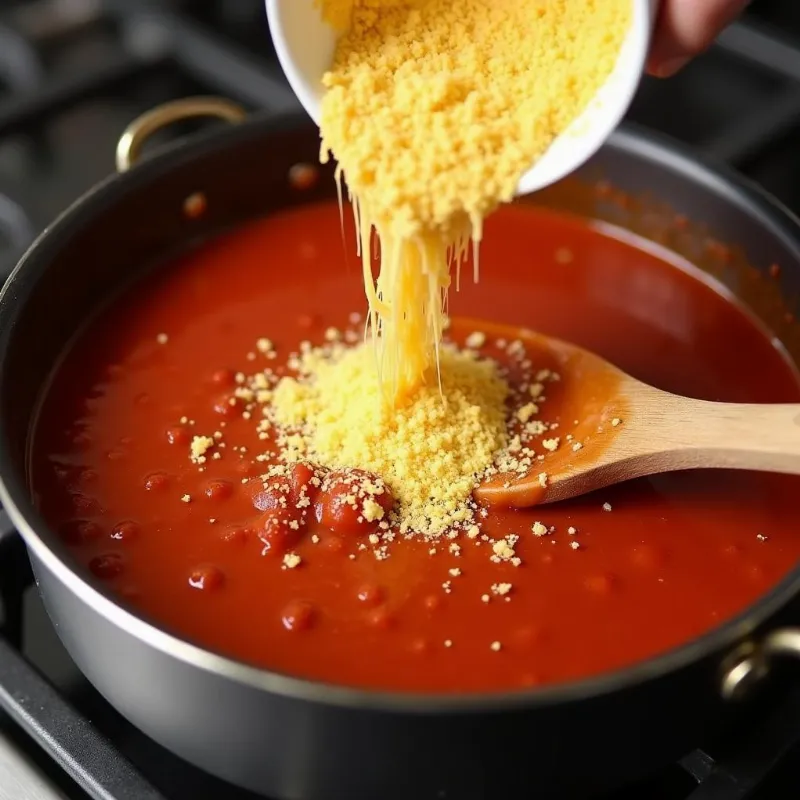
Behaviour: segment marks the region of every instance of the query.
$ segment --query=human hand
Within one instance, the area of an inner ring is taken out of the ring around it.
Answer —
[[[719,33],[739,15],[749,3],[749,0],[661,0],[657,24],[647,66],[648,73],[660,77],[668,77],[676,73],[694,57],[707,49]]]

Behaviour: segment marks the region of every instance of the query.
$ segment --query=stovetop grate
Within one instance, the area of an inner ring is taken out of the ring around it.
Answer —
[[[278,114],[299,108],[270,49],[261,0],[5,0],[0,7],[0,275],[6,275],[23,248],[62,208],[110,170],[117,135],[131,118],[158,102],[193,93],[222,93],[263,114]],[[89,685],[63,653],[38,601],[23,544],[4,512],[0,511],[0,599],[4,611],[0,636],[0,704],[13,724],[1,726],[52,780],[64,797],[112,800],[247,800],[254,796],[232,788],[179,761],[132,728]],[[683,140],[702,152],[737,166],[800,212],[800,154],[794,146],[800,126],[800,12],[793,0],[755,0],[748,22],[728,29],[714,49],[672,81],[645,80],[628,118]],[[644,782],[614,796],[613,800],[758,800],[794,796],[800,786],[800,691],[788,694],[743,733],[739,744],[706,752],[699,750]],[[781,30],[764,26],[778,19]]]

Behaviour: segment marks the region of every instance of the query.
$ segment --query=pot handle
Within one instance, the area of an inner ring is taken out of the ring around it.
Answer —
[[[779,628],[767,634],[760,641],[748,643],[734,653],[724,666],[721,684],[721,694],[727,700],[742,700],[767,674],[774,658],[790,656],[800,660],[800,628]]]
[[[116,168],[118,172],[123,173],[131,169],[138,160],[142,147],[148,138],[161,129],[168,125],[191,118],[204,117],[218,118],[233,123],[242,122],[248,114],[240,105],[224,98],[198,96],[167,102],[144,113],[130,123],[119,140],[116,151]]]

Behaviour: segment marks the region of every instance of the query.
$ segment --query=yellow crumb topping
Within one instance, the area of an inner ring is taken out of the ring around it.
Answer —
[[[381,505],[371,498],[367,497],[362,504],[362,511],[364,519],[370,522],[375,521],[379,521],[384,518],[385,511]]]
[[[458,343],[472,338],[456,320],[442,349],[441,392],[434,386],[419,386],[397,410],[377,401],[381,388],[370,343],[359,343],[355,328],[327,328],[317,342],[301,341],[296,351],[279,352],[269,339],[256,347],[273,355],[251,373],[236,372],[226,414],[239,415],[260,444],[254,448],[236,442],[236,428],[221,420],[210,435],[193,435],[187,456],[199,473],[205,471],[207,460],[237,460],[249,473],[240,480],[253,494],[255,507],[299,512],[295,518],[276,522],[298,532],[311,514],[320,512],[312,496],[318,491],[353,517],[364,537],[347,557],[354,560],[369,551],[376,560],[388,559],[397,536],[429,539],[428,553],[459,559],[465,546],[481,547],[489,561],[504,568],[523,565],[518,532],[482,530],[490,511],[477,505],[471,494],[484,479],[500,479],[505,487],[521,476],[537,476],[542,488],[548,485],[546,441],[549,430],[559,429],[570,444],[575,438],[560,422],[537,418],[549,404],[546,388],[561,381],[560,373],[536,366],[537,357],[520,339],[484,338],[485,354]],[[463,570],[450,563],[443,590],[449,594]],[[533,537],[551,536],[556,529],[537,521],[530,527]],[[535,411],[519,413],[528,404],[534,379],[538,385]],[[280,566],[294,570],[302,561],[291,551]],[[498,583],[484,601],[497,597],[511,601]],[[179,424],[195,427],[195,421],[183,415]],[[192,504],[193,497],[185,493],[179,500]],[[312,532],[310,542],[318,544],[321,538]],[[263,538],[265,554],[272,544]]]
[[[282,564],[284,568],[293,569],[300,565],[302,560],[300,556],[295,553],[288,553],[283,556]]]
[[[448,346],[441,349],[441,395],[437,386],[420,386],[405,405],[394,410],[379,402],[381,388],[370,344],[349,348],[310,349],[299,356],[299,376],[282,378],[274,390],[270,412],[281,431],[279,442],[282,455],[286,460],[308,459],[327,467],[358,467],[383,477],[398,502],[398,528],[400,532],[436,536],[455,527],[471,527],[474,511],[470,498],[478,476],[488,469],[507,442],[505,401],[509,390],[494,361],[478,359]],[[365,515],[379,515],[378,509],[364,507]]]
[[[322,79],[326,90],[321,107],[322,161],[333,153],[347,182],[358,226],[365,285],[384,383],[395,403],[408,395],[437,363],[452,264],[461,264],[471,240],[480,242],[483,220],[498,204],[511,200],[522,175],[547,149],[554,139],[581,113],[612,70],[631,19],[631,0],[316,0],[326,18],[340,33],[332,66]],[[373,227],[380,241],[381,264],[377,282],[372,274],[371,237]]]
[[[190,457],[193,462],[199,464],[205,463],[206,459],[206,454],[210,448],[214,447],[215,441],[213,438],[205,436],[194,436],[190,445]]]
[[[532,531],[536,537],[541,537],[547,535],[549,532],[548,528],[539,521],[535,521],[532,527]]]

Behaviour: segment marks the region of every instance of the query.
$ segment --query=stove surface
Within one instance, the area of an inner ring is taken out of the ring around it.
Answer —
[[[269,41],[262,0],[4,0],[0,5],[0,275],[7,275],[19,255],[37,233],[82,192],[111,172],[117,138],[130,119],[162,101],[191,94],[224,94],[263,114],[299,108],[282,76]],[[0,721],[0,799],[37,800],[103,798],[107,800],[245,800],[253,798],[184,764],[134,729],[95,692],[64,651],[31,583],[23,546],[4,513],[0,511],[0,594],[4,611],[0,642]],[[712,50],[671,81],[644,80],[627,120],[666,133],[708,156],[737,166],[794,210],[800,213],[800,5],[794,0],[755,0],[743,23],[730,28]],[[764,714],[719,750],[695,751],[682,761],[607,800],[766,800],[798,796],[800,789],[800,693],[799,689],[764,709]]]

